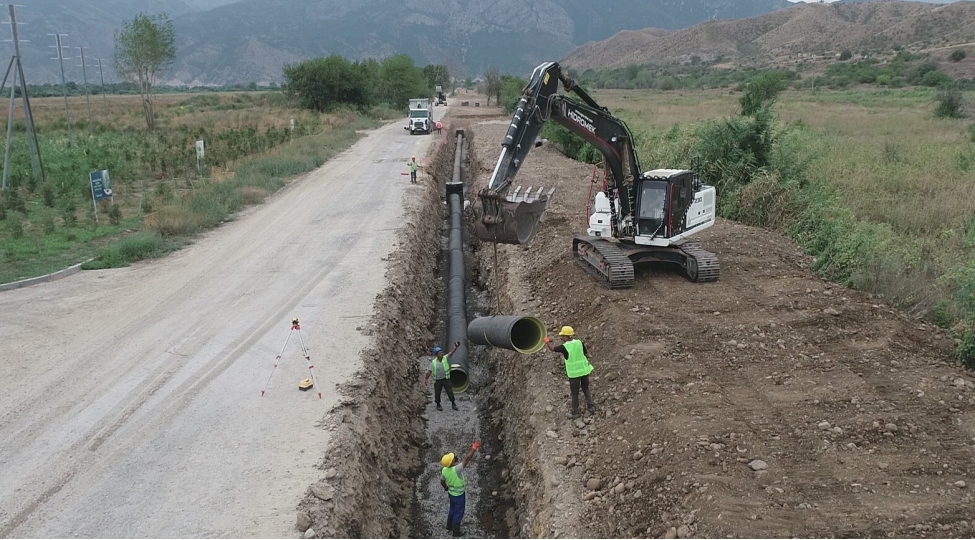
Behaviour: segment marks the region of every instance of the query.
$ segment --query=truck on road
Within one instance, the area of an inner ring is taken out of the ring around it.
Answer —
[[[408,129],[411,135],[420,132],[427,134],[431,133],[433,129],[433,124],[430,99],[423,98],[421,99],[410,99],[409,104],[410,108],[409,112],[408,125],[404,129]]]

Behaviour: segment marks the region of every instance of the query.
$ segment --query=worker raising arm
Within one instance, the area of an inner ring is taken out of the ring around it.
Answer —
[[[574,419],[579,417],[579,391],[581,387],[586,399],[587,409],[590,413],[595,413],[595,406],[590,393],[589,384],[589,375],[594,369],[589,362],[587,350],[583,342],[575,337],[574,329],[569,326],[563,326],[559,333],[561,339],[563,343],[555,347],[551,344],[551,340],[546,335],[544,342],[550,351],[562,354],[565,360],[565,368],[570,384],[570,389],[572,398],[571,411],[565,414],[567,418]]]

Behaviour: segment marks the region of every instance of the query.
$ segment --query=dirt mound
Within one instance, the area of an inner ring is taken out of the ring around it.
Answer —
[[[530,358],[496,352],[496,392],[506,428],[501,436],[512,469],[508,487],[518,495],[522,536],[616,537],[923,536],[970,537],[975,531],[971,513],[975,449],[975,384],[953,359],[953,343],[943,333],[864,294],[825,282],[808,271],[809,259],[788,238],[723,220],[699,236],[704,247],[719,254],[722,278],[714,284],[692,284],[664,266],[638,270],[634,289],[612,292],[595,283],[571,258],[571,237],[585,231],[585,206],[592,170],[544,146],[528,156],[515,184],[537,185],[539,180],[558,189],[543,228],[529,247],[501,246],[497,274],[491,248],[479,246],[483,286],[503,291],[502,311],[537,315],[553,330],[566,323],[575,327],[591,352],[597,414],[572,422],[565,419],[570,394],[560,356],[542,353]],[[500,150],[505,125],[481,123],[470,126],[477,134],[473,154],[481,163],[479,186],[485,182]]]
[[[437,262],[441,239],[442,208],[441,199],[442,187],[424,175],[409,200],[406,214],[410,220],[399,231],[400,245],[392,257],[388,279],[390,286],[377,298],[374,317],[359,330],[374,337],[376,346],[363,354],[363,369],[356,381],[340,389],[344,397],[340,406],[329,413],[326,428],[336,431],[334,443],[321,463],[325,478],[312,486],[299,506],[296,526],[301,533],[311,528],[317,537],[408,537],[412,529],[415,513],[414,480],[422,468],[421,454],[426,435],[421,415],[427,399],[418,383],[420,376],[416,360],[418,351],[426,350],[435,341],[430,329],[436,322]],[[438,177],[449,176],[452,168],[452,153],[439,151],[445,146],[443,140],[438,143],[427,171]]]

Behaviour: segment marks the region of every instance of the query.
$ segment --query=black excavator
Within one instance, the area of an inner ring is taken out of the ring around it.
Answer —
[[[692,282],[709,282],[718,280],[720,269],[716,255],[703,249],[691,236],[713,225],[715,220],[716,194],[714,187],[703,184],[692,171],[669,169],[643,171],[633,147],[633,138],[627,125],[599,104],[560,69],[558,62],[548,62],[537,67],[523,91],[502,144],[502,151],[487,187],[478,194],[482,206],[475,219],[475,234],[483,241],[511,244],[527,244],[538,231],[554,192],[543,188],[522,190],[521,185],[509,194],[512,182],[528,154],[533,148],[544,124],[551,119],[599,149],[604,158],[604,165],[608,170],[606,188],[594,197],[587,236],[573,238],[573,252],[578,262],[601,283],[610,288],[628,288],[634,284],[634,264],[649,262],[675,263]],[[573,92],[581,101],[558,92],[560,81],[566,92]]]

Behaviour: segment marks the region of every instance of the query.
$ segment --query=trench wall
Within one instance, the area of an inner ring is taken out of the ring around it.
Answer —
[[[399,230],[400,245],[390,259],[387,275],[390,285],[377,297],[372,320],[360,329],[373,337],[373,346],[362,354],[360,372],[356,379],[340,389],[344,399],[326,418],[324,428],[336,431],[321,464],[323,478],[309,487],[298,508],[295,530],[309,537],[408,537],[413,529],[416,512],[414,481],[422,468],[422,453],[426,435],[422,412],[426,402],[416,357],[434,342],[435,337],[431,330],[437,324],[438,258],[441,242],[443,173],[449,178],[452,167],[452,153],[442,142],[435,145],[421,181],[407,197],[406,221]]]

